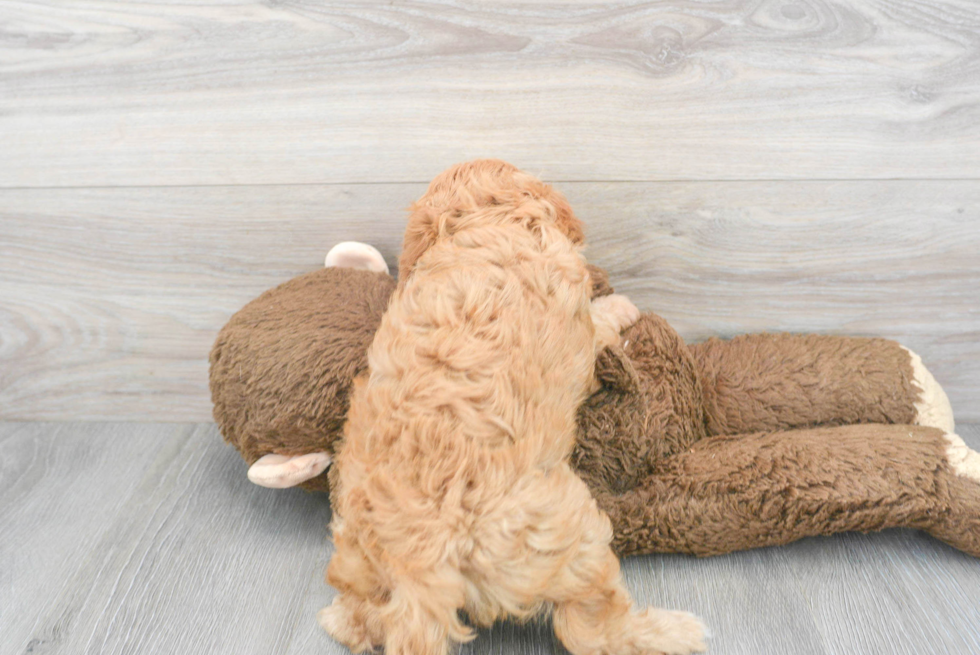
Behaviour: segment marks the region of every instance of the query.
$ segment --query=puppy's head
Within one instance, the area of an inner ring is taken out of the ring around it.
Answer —
[[[406,230],[399,266],[399,284],[404,282],[423,253],[439,239],[450,235],[471,223],[471,218],[491,211],[503,216],[511,216],[531,226],[535,222],[549,222],[555,225],[575,244],[581,244],[584,240],[582,225],[563,196],[549,185],[501,160],[483,159],[455,165],[435,178],[422,198],[413,205]]]

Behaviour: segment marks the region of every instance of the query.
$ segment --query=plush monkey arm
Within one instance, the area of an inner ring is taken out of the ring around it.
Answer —
[[[924,424],[953,432],[952,414],[946,395],[914,354],[890,340],[815,335],[755,334],[736,337],[728,342],[715,339],[688,347],[696,362],[703,391],[706,424],[709,434],[716,435],[828,425],[867,423],[902,424]]]
[[[890,340],[816,335],[765,334],[743,335],[727,341],[716,339],[694,345],[685,344],[658,315],[646,313],[646,321],[663,325],[656,330],[670,337],[650,339],[646,333],[632,335],[634,341],[672,343],[673,352],[664,357],[659,353],[630,354],[634,357],[654,356],[665,362],[692,359],[703,397],[704,421],[708,434],[716,435],[854,423],[920,424],[954,432],[952,411],[946,395],[915,353]],[[614,293],[606,272],[590,264],[594,298]]]
[[[980,557],[980,456],[955,435],[933,428],[903,425],[856,425],[781,432],[710,437],[665,460],[633,489],[619,495],[600,490],[595,493],[600,506],[611,518],[615,535],[613,546],[622,555],[662,552],[681,552],[707,556],[749,548],[783,544],[805,537],[848,531],[874,531],[892,527],[917,527],[969,554]]]

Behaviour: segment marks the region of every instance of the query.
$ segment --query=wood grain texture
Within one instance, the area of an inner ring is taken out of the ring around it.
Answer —
[[[400,245],[406,206],[425,189],[418,184],[112,189],[0,190],[0,417],[10,419],[98,419],[208,421],[212,410],[207,385],[207,355],[218,330],[236,310],[263,291],[295,275],[318,268],[330,245],[350,238],[375,243],[394,267]],[[959,419],[980,419],[980,231],[980,184],[966,181],[862,182],[568,183],[559,185],[587,224],[590,259],[609,270],[614,285],[644,309],[662,314],[689,340],[767,330],[888,336],[919,352],[948,393]]]
[[[816,0],[734,0],[600,3],[400,2],[326,2],[116,3],[0,1],[0,187],[32,187],[426,181],[451,162],[478,156],[500,156],[553,180],[976,178],[980,176],[980,7],[972,0],[885,0],[845,3]]]
[[[120,513],[127,499],[137,490],[166,441],[155,437],[188,431],[182,426],[157,426],[143,430],[150,438],[130,439],[131,430],[122,425],[0,424],[0,446],[4,452],[0,462],[0,590],[0,652],[21,652],[32,643],[43,653],[41,646],[73,627],[76,608],[48,617],[48,625],[42,626],[43,616],[57,597],[76,598],[76,606],[84,600],[86,589],[73,586],[72,580],[77,570],[89,566],[90,552],[102,543],[114,517]]]
[[[2,586],[1,653],[121,654],[143,652],[236,652],[283,653],[297,624],[304,590],[321,580],[330,551],[326,540],[329,509],[327,501],[294,489],[288,494],[263,494],[244,477],[246,467],[231,448],[223,445],[213,425],[93,424],[5,424],[0,434],[10,470],[23,475],[3,478],[0,493],[16,498],[16,505],[2,504],[4,532],[0,536],[0,564],[15,584]]]
[[[210,425],[70,423],[0,423],[0,525],[0,655],[38,654],[66,655],[205,652],[274,655],[347,653],[317,626],[314,613],[332,600],[334,592],[321,578],[332,549],[325,527],[331,513],[325,496],[263,489],[247,483],[244,464]],[[979,562],[917,531],[895,530],[869,535],[845,534],[707,559],[684,556],[646,556],[624,560],[624,577],[638,602],[688,610],[700,615],[711,628],[710,653],[717,655],[799,654],[803,655],[971,653],[980,651],[980,609],[975,600],[980,584]],[[462,655],[563,653],[546,622],[527,625],[501,623],[461,649]],[[980,425],[961,425],[960,433],[972,448],[980,448]]]

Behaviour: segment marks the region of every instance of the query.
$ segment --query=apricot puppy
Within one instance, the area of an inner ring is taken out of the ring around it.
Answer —
[[[576,435],[576,412],[593,383],[595,353],[639,317],[636,308],[621,296],[590,305],[590,282],[581,253],[582,227],[563,197],[545,184],[503,162],[483,160],[455,166],[436,178],[410,215],[400,267],[400,282],[368,353],[369,373],[355,383],[343,446],[336,460],[335,516],[332,527],[336,549],[326,577],[339,592],[333,604],[319,613],[319,622],[333,637],[359,652],[383,645],[387,655],[443,655],[453,642],[472,640],[474,632],[460,620],[460,609],[477,625],[486,627],[501,617],[527,618],[553,607],[555,633],[571,653],[686,653],[703,648],[701,624],[689,614],[651,609],[635,611],[610,545],[611,525],[567,463]]]

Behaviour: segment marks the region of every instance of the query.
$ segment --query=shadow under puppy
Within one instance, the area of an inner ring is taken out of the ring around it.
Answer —
[[[325,630],[357,652],[383,645],[387,655],[446,654],[451,641],[471,640],[474,632],[458,618],[461,609],[480,627],[509,616],[524,619],[553,607],[555,633],[571,653],[686,653],[703,648],[701,624],[689,614],[652,609],[635,612],[611,546],[612,527],[568,462],[576,439],[577,408],[597,385],[594,378],[596,352],[619,341],[619,332],[637,320],[639,312],[621,295],[590,303],[591,283],[581,251],[582,227],[561,195],[533,177],[501,161],[483,160],[455,166],[436,178],[410,215],[401,262],[400,280],[368,353],[369,373],[355,382],[344,441],[331,474],[335,476],[334,553],[326,576],[340,594],[318,617]]]

